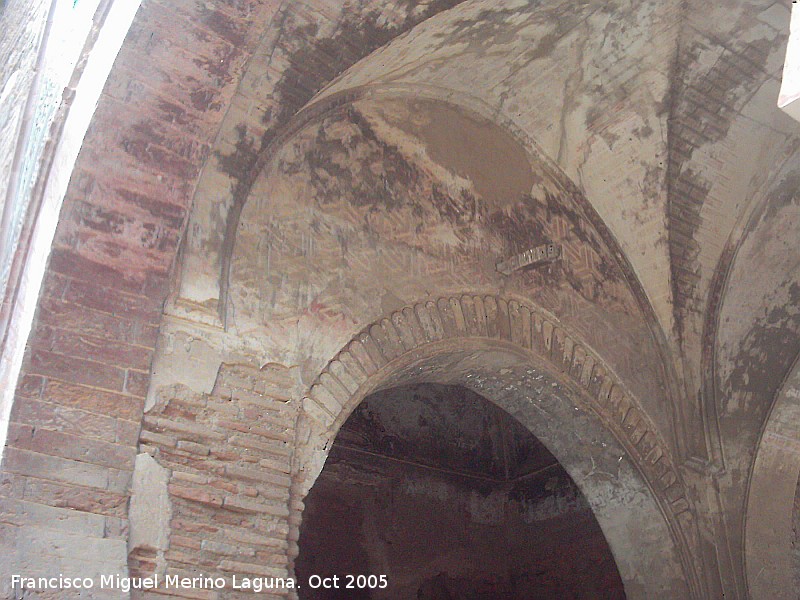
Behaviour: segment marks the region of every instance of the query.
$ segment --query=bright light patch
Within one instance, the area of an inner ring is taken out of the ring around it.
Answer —
[[[795,1],[792,5],[792,10],[790,24],[790,35],[788,43],[781,87],[778,102],[778,106],[795,119],[800,121],[800,3]]]

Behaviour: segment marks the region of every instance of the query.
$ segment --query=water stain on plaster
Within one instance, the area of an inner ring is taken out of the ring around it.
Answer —
[[[785,176],[770,194],[764,217],[765,220],[773,217],[783,208],[792,204],[796,204],[800,203],[800,171],[790,172],[786,177]]]
[[[489,207],[498,208],[513,204],[530,193],[537,179],[534,175],[525,150],[509,133],[492,122],[471,117],[452,105],[426,100],[412,100],[402,107],[398,106],[399,102],[392,102],[382,108],[381,113],[388,122],[421,140],[430,159],[456,174],[471,181],[477,194]]]
[[[588,301],[625,315],[637,310],[621,271],[596,230],[579,206],[579,198],[561,188],[542,166],[537,169],[524,148],[508,133],[457,108],[432,101],[381,98],[377,100],[358,100],[301,129],[274,159],[274,170],[258,189],[273,207],[269,214],[295,215],[291,229],[268,223],[257,224],[259,218],[252,212],[240,223],[241,233],[248,232],[236,269],[245,279],[262,272],[245,256],[258,251],[258,238],[271,248],[304,248],[303,237],[314,240],[317,260],[328,261],[329,267],[316,266],[324,273],[335,267],[332,260],[368,264],[382,259],[374,253],[374,243],[394,243],[440,259],[466,261],[493,261],[551,240],[566,243],[567,259],[549,269],[519,274],[518,280],[527,288],[571,288]],[[270,254],[271,271],[301,282],[308,279],[283,250]],[[484,149],[505,155],[504,166],[485,168]],[[464,146],[452,157],[453,144],[478,148],[478,159],[471,157]],[[454,141],[449,134],[449,128],[466,129],[468,134]],[[314,276],[316,291],[334,284]],[[243,136],[243,152],[252,147]],[[502,195],[490,194],[493,188],[501,189]],[[305,222],[302,207],[310,211]],[[484,199],[478,188],[491,195]]]
[[[376,135],[368,121],[354,107],[345,111],[343,118],[333,118],[321,123],[316,132],[313,145],[304,152],[305,163],[281,164],[287,174],[309,173],[310,181],[317,193],[316,198],[323,203],[335,202],[345,199],[356,206],[391,211],[412,203],[419,209],[418,195],[408,192],[415,189],[424,177],[418,168],[404,157],[396,147],[383,141]]]
[[[467,44],[468,50],[480,56],[497,49],[498,45],[511,44],[517,42],[521,33],[535,24],[544,24],[551,30],[539,37],[534,45],[525,51],[525,63],[551,55],[557,44],[572,28],[586,19],[586,14],[580,10],[590,4],[586,2],[573,2],[541,12],[537,15],[532,13],[530,4],[521,4],[514,8],[494,8],[481,10],[475,17],[460,19],[451,24],[447,31],[437,35],[446,44]]]
[[[737,410],[730,412],[729,416],[734,416],[742,411],[748,414],[755,412],[762,414],[767,410],[781,381],[800,351],[800,283],[792,282],[788,287],[788,302],[783,306],[775,306],[768,310],[765,315],[756,322],[741,342],[730,375],[723,388],[723,412],[728,412],[729,406],[728,400],[735,394],[744,394],[754,404],[740,405]]]
[[[246,122],[237,125],[237,141],[233,152],[215,152],[220,171],[231,178],[231,204],[225,215],[224,235],[220,263],[221,301],[219,305],[220,314],[224,319],[227,290],[227,276],[238,223],[249,192],[260,170],[260,162],[266,158],[274,142],[296,114],[321,90],[349,67],[423,21],[459,4],[464,0],[434,0],[424,4],[411,0],[401,0],[399,4],[405,16],[395,22],[385,20],[381,11],[374,10],[363,13],[349,5],[345,6],[335,32],[329,36],[318,36],[319,28],[313,23],[295,27],[292,35],[281,36],[277,46],[290,60],[274,89],[274,96],[280,99],[277,108],[268,110],[263,114],[262,121],[266,128],[257,140],[249,133]],[[281,18],[286,27],[291,27],[290,3]],[[222,57],[221,61],[229,60],[233,57]]]
[[[408,209],[418,228],[423,228],[429,216],[425,205],[432,206],[439,221],[449,224],[457,242],[466,248],[475,247],[475,224],[488,225],[492,235],[502,240],[504,254],[520,252],[553,236],[560,226],[550,220],[554,214],[570,223],[567,235],[576,237],[578,245],[590,245],[575,268],[547,272],[547,284],[564,279],[589,301],[619,302],[623,277],[598,235],[573,203],[531,192],[543,177],[534,170],[525,149],[503,128],[444,103],[418,99],[377,108],[387,124],[418,140],[429,160],[448,173],[445,183],[372,129],[373,115],[362,115],[362,110],[348,111],[367,143],[359,145],[354,137],[340,140],[320,129],[317,146],[306,155],[316,189],[327,189],[319,197],[323,202],[344,195],[352,199],[353,206],[369,206],[371,211]],[[390,18],[373,11],[362,14],[347,6],[334,34],[322,37],[316,24],[295,26],[296,34],[279,43],[290,61],[275,89],[280,103],[264,114],[263,123],[268,127],[260,139],[249,134],[245,125],[238,128],[234,152],[218,156],[221,169],[232,178],[234,204],[227,215],[227,233],[223,253],[223,307],[227,272],[241,211],[264,157],[292,117],[327,83],[360,58],[434,14],[458,4],[452,1],[430,3],[423,9],[414,3],[404,3],[405,17],[400,13]],[[464,18],[449,30],[448,44],[461,34],[482,39],[512,29],[531,25],[517,10],[492,10],[490,28],[484,18]],[[561,37],[562,26],[557,35],[542,38],[531,52],[530,61],[549,54]],[[355,156],[364,149],[374,157],[371,161]],[[532,212],[524,205],[533,203],[547,208]],[[294,17],[290,13],[285,20],[287,28],[293,28]],[[458,190],[453,179],[467,182]],[[371,212],[365,218],[365,226],[370,229],[370,218]]]
[[[730,277],[741,291],[736,297],[728,298],[722,309],[725,320],[718,325],[723,342],[718,357],[722,378],[719,397],[721,416],[765,415],[782,381],[800,350],[800,261],[797,257],[796,246],[800,174],[791,171],[774,187],[761,216],[751,227],[734,264]],[[733,337],[739,340],[736,346],[723,343],[732,330],[740,332]]]
[[[406,16],[397,23],[386,22],[380,10],[373,10],[363,14],[349,5],[344,7],[337,30],[331,36],[319,36],[319,27],[313,23],[295,27],[291,35],[282,36],[278,46],[288,57],[288,63],[275,87],[275,96],[281,99],[276,109],[265,110],[261,121],[267,128],[259,140],[256,156],[267,150],[292,117],[296,114],[322,89],[348,68],[363,58],[421,22],[464,1],[462,0],[437,0],[424,4],[424,9],[420,10],[417,1],[403,0],[402,4],[406,11]],[[242,154],[238,148],[228,154],[218,152],[217,157],[224,160],[221,170],[238,182],[243,172],[252,175],[256,162],[249,148]],[[247,133],[247,124],[240,124],[241,136]]]

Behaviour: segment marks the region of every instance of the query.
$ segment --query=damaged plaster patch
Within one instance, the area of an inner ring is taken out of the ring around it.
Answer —
[[[525,150],[506,130],[488,121],[480,121],[455,107],[441,102],[418,99],[409,102],[397,101],[384,101],[386,105],[380,113],[387,123],[404,130],[422,141],[430,159],[454,174],[473,183],[473,191],[480,197],[494,205],[503,206],[517,202],[531,191],[536,181]]]
[[[795,194],[789,193],[784,183],[775,188],[770,204],[761,221],[743,242],[730,277],[729,288],[741,291],[727,296],[720,315],[718,367],[722,415],[763,414],[798,350],[798,332],[800,328],[800,260],[795,249],[800,223],[800,205]],[[786,182],[796,181],[792,176]]]
[[[179,383],[198,393],[210,393],[213,388],[222,359],[219,352],[204,341],[184,332],[162,333],[153,362],[153,371],[145,405],[145,413],[155,407],[158,388]]]
[[[342,9],[335,31],[331,33],[314,20],[307,21],[302,9],[296,12],[289,8],[283,18],[283,26],[292,31],[291,35],[280,36],[276,48],[288,58],[288,63],[272,89],[262,95],[278,98],[278,103],[262,113],[260,123],[239,122],[232,126],[236,136],[233,152],[224,152],[218,149],[214,152],[218,171],[228,177],[230,187],[229,202],[218,214],[213,208],[209,214],[223,216],[226,224],[209,223],[213,232],[203,233],[205,239],[213,239],[219,234],[223,235],[221,256],[214,251],[210,255],[219,261],[222,307],[226,303],[225,275],[240,213],[257,175],[264,164],[259,162],[270,153],[273,145],[291,121],[316,94],[354,64],[423,21],[464,1],[460,0],[434,0],[419,5],[413,0],[400,0],[395,11],[364,6],[356,7],[346,4]],[[248,125],[254,130],[261,131],[260,135],[248,133]]]
[[[129,511],[130,533],[128,541],[128,552],[141,548],[157,550],[157,573],[166,569],[164,554],[169,545],[171,509],[167,488],[169,477],[169,471],[157,463],[149,454],[143,453],[136,456],[133,473],[132,492]]]

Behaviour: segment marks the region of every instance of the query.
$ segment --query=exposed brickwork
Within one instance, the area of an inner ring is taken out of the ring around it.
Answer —
[[[510,342],[548,361],[584,392],[587,406],[601,416],[663,500],[661,507],[675,527],[690,536],[692,525],[691,506],[687,498],[685,485],[668,449],[649,420],[610,369],[590,350],[570,335],[561,325],[530,307],[501,297],[464,295],[460,297],[445,297],[414,305],[395,312],[363,330],[331,361],[311,388],[302,408],[321,430],[333,430],[357,389],[389,362],[433,343],[455,338],[491,338]],[[306,476],[301,470],[296,473],[292,491],[291,540],[297,540],[303,507],[302,497]],[[291,558],[296,557],[299,549],[295,542],[289,548]]]
[[[697,357],[713,363],[717,331],[709,329],[706,348],[698,348],[705,306],[714,320],[738,293],[726,288],[728,267],[749,271],[764,263],[759,260],[736,264],[738,222],[748,198],[730,191],[767,189],[767,176],[732,182],[723,167],[748,157],[730,150],[752,140],[735,133],[745,120],[784,142],[780,150],[754,151],[761,163],[796,160],[790,136],[750,100],[773,81],[784,28],[782,3],[731,5],[717,24],[717,6],[682,16],[678,2],[650,24],[650,2],[632,11],[613,1],[586,14],[565,3],[541,14],[536,3],[519,8],[469,2],[446,15],[458,0],[337,3],[266,0],[175,1],[151,0],[143,4],[106,86],[67,193],[18,390],[0,477],[0,520],[8,527],[0,541],[0,563],[71,570],[93,568],[85,557],[103,557],[103,570],[124,569],[129,485],[138,440],[171,470],[170,495],[176,508],[167,560],[171,568],[197,567],[244,573],[258,565],[283,570],[303,503],[295,497],[287,517],[285,489],[293,413],[270,412],[289,398],[283,376],[253,371],[261,390],[245,382],[228,387],[245,399],[224,403],[225,380],[236,370],[224,370],[212,395],[161,389],[162,402],[147,415],[139,438],[153,354],[166,296],[177,280],[174,267],[194,199],[202,206],[186,251],[209,259],[211,274],[185,265],[188,284],[207,325],[227,308],[213,284],[226,269],[238,221],[234,201],[241,208],[267,154],[282,143],[297,114],[329,83],[377,49],[376,59],[358,81],[403,75],[407,90],[438,85],[449,94],[482,96],[498,124],[507,118],[548,151],[579,184],[605,176],[632,194],[601,193],[592,203],[615,202],[624,208],[607,213],[616,236],[640,239],[606,246],[626,250],[643,284],[638,299],[668,307],[664,270],[670,269],[677,338],[684,350],[664,358],[686,363],[688,387],[696,387]],[[552,304],[575,337],[551,320],[539,330],[517,324],[526,311],[487,318],[485,335],[540,352],[571,382],[593,398],[598,412],[642,464],[667,512],[690,514],[680,474],[672,460],[667,420],[660,417],[662,380],[648,372],[650,351],[598,321],[582,302],[553,296]],[[732,380],[745,395],[722,394],[732,407],[760,403],[732,424],[726,456],[744,457],[734,471],[728,523],[744,522],[739,509],[751,448],[739,431],[758,431],[773,388],[753,386],[756,378],[779,381],[796,348],[779,300],[766,300],[733,314],[731,321],[755,322],[761,314],[789,341],[778,343],[757,328],[736,335],[749,343]],[[323,422],[334,417],[362,373],[415,347],[419,330],[385,320],[330,363],[308,405]],[[563,245],[572,285],[594,300],[620,295],[627,282],[608,281],[604,253],[569,241]],[[428,333],[454,338],[464,332],[467,303],[449,299],[432,309]],[[633,135],[658,138],[658,125],[668,125],[669,162],[665,165],[626,142],[625,109],[632,93],[630,108],[643,118],[630,120]],[[605,139],[611,157],[599,172],[576,165],[569,155],[596,152],[583,138],[584,124]],[[262,549],[259,541],[222,538],[246,523],[283,523],[272,532],[284,545]],[[602,331],[621,381],[614,381],[578,338],[585,339],[584,328]],[[427,50],[383,67],[384,47],[403,33]],[[563,239],[582,230],[569,216],[550,209],[542,234]],[[135,573],[159,569],[159,552],[138,547],[128,561]],[[456,255],[448,265],[427,273],[433,282],[450,269],[469,290],[476,278],[453,267],[464,258]],[[309,312],[334,318],[343,313],[340,299],[328,305],[312,303]],[[522,295],[537,303],[553,291],[548,281],[539,281]],[[314,341],[327,362],[340,338],[321,334]],[[647,247],[651,232],[656,247],[667,234],[670,264]],[[674,86],[671,105],[658,98],[661,76]],[[673,28],[682,30],[673,72],[663,61],[673,54]],[[658,205],[662,171],[667,170],[669,207]],[[387,252],[386,263],[398,271],[407,267],[400,253]],[[715,381],[711,365],[702,401],[713,402]],[[543,90],[559,108],[553,112],[533,99]],[[704,543],[738,549],[737,536]],[[387,293],[385,314],[404,317]],[[520,221],[519,242],[523,248],[532,230]],[[652,228],[624,229],[644,216]],[[619,159],[630,149],[643,168]],[[192,525],[197,518],[213,521],[213,530]],[[650,39],[644,51],[626,42]],[[639,69],[658,71],[659,77],[640,77]],[[486,85],[489,69],[503,78]],[[651,402],[646,416],[635,402]],[[619,370],[625,356],[640,358]],[[294,337],[299,355],[309,349]],[[639,377],[653,386],[633,388]],[[711,301],[704,286],[714,279]],[[353,260],[351,270],[371,263]],[[720,323],[720,337],[733,326]],[[374,192],[386,183],[376,176]]]
[[[12,416],[4,471],[18,474],[14,495],[50,506],[67,506],[74,509],[107,514],[109,506],[124,505],[127,479],[131,470],[144,396],[131,394],[127,389],[127,378],[146,373],[143,356],[148,357],[152,349],[121,344],[119,352],[98,352],[107,346],[108,340],[83,333],[83,319],[71,320],[64,315],[71,312],[80,313],[89,321],[96,312],[99,321],[115,319],[111,313],[100,313],[82,305],[55,298],[52,287],[44,291],[57,309],[63,307],[62,318],[53,318],[48,314],[40,315],[39,323],[31,342],[31,351],[26,372],[20,382]],[[63,297],[69,287],[69,279],[54,276],[59,282],[59,295]],[[62,491],[54,482],[70,482]],[[110,495],[96,491],[105,489]],[[124,517],[119,510],[115,516]]]
[[[162,389],[155,407],[144,416],[140,450],[150,453],[170,473],[168,492],[172,507],[169,547],[164,556],[167,575],[203,575],[230,579],[231,575],[263,577],[287,577],[287,547],[291,448],[294,437],[295,407],[287,402],[286,392],[293,384],[285,369],[272,368],[258,369],[242,365],[222,365],[212,394],[198,394],[180,386]],[[135,548],[129,558],[130,574],[146,576],[159,571],[159,561],[149,548]],[[229,589],[215,592],[193,590],[192,598],[239,598],[239,593]],[[135,598],[175,596],[175,589],[136,593]]]
[[[558,371],[562,371],[586,392],[591,408],[606,418],[619,438],[625,441],[641,467],[669,499],[669,506],[676,516],[688,510],[689,506],[680,476],[656,430],[608,367],[594,353],[572,337],[559,325],[537,311],[516,301],[492,296],[466,296],[442,298],[397,311],[357,335],[336,358],[332,360],[311,389],[308,402],[303,407],[322,423],[330,423],[338,417],[360,384],[388,362],[423,345],[445,339],[463,337],[485,337],[507,340],[550,360]]]
[[[54,271],[45,282],[37,323],[29,344],[30,352],[12,413],[8,456],[3,468],[42,482],[36,489],[40,492],[26,491],[24,495],[52,506],[64,505],[92,512],[91,504],[79,499],[87,496],[86,491],[69,487],[59,494],[52,481],[65,481],[64,474],[75,470],[95,473],[97,477],[72,482],[92,488],[105,489],[111,481],[125,480],[131,470],[144,399],[144,389],[135,382],[147,377],[161,307],[149,297],[90,285],[94,274],[54,259],[50,264],[56,269],[70,272],[70,277]],[[105,511],[109,500],[101,498],[97,511]],[[114,281],[107,278],[103,281],[113,287]],[[125,494],[124,486],[114,492]]]
[[[55,569],[74,574],[124,572],[124,548],[127,535],[126,502],[152,357],[168,286],[193,189],[192,178],[198,174],[207,155],[226,102],[235,90],[237,75],[259,34],[248,27],[247,40],[233,34],[235,22],[261,21],[273,8],[267,3],[232,3],[204,13],[200,26],[186,12],[189,7],[144,3],[119,55],[83,145],[63,206],[15,403],[8,445],[4,452],[0,510],[30,517],[15,519],[6,554],[34,574]],[[69,538],[51,555],[34,549],[60,523],[69,524]],[[92,556],[104,558],[89,566],[80,561],[89,558],[77,549],[114,540]],[[35,519],[42,510],[52,517]]]
[[[766,40],[758,40],[733,49],[721,47],[695,34],[695,40],[685,42],[680,57],[681,72],[674,83],[669,130],[669,159],[667,177],[668,195],[668,228],[675,323],[679,337],[685,335],[686,319],[705,310],[704,297],[697,288],[701,278],[711,279],[713,272],[701,273],[699,255],[702,241],[697,234],[704,221],[702,214],[714,180],[713,172],[721,167],[704,156],[697,158],[698,150],[725,139],[734,120],[741,109],[769,76],[764,69],[770,46]],[[711,65],[704,68],[699,65],[709,60],[708,53],[714,53]],[[722,239],[716,242],[720,246],[726,242]]]
[[[90,273],[75,272],[77,279],[52,272],[42,295],[38,321],[29,344],[29,356],[18,387],[0,477],[0,512],[18,515],[13,521],[4,521],[11,528],[6,539],[13,547],[2,551],[34,574],[57,572],[86,576],[106,574],[124,567],[124,549],[128,533],[127,514],[129,486],[145,391],[132,383],[147,376],[156,330],[157,312],[151,309],[149,318],[133,314],[130,301],[152,306],[152,299],[120,293],[114,309],[111,289],[87,286]],[[108,592],[96,592],[94,598],[112,597]],[[76,549],[97,548],[91,556]]]
[[[66,198],[42,297],[25,373],[40,375],[49,381],[44,400],[89,408],[96,428],[105,416],[121,410],[112,404],[117,393],[120,403],[130,403],[134,410],[121,409],[136,422],[146,392],[149,366],[168,280],[192,191],[191,184],[208,156],[210,143],[243,64],[259,33],[248,25],[275,9],[252,1],[199,10],[201,19],[191,18],[197,7],[154,3],[141,10],[97,111]],[[297,60],[297,64],[315,74],[298,107],[322,85],[349,64],[425,17],[449,6],[438,2],[397,27],[361,39],[356,28],[339,36],[355,38],[343,47],[351,48],[331,72],[313,61]],[[61,435],[85,431],[88,426],[69,429],[66,418],[57,424],[52,416],[35,432],[16,429],[9,445],[58,453],[47,427],[58,427]],[[83,447],[67,459],[112,462],[128,471],[131,452],[104,452]],[[290,71],[285,77],[284,116],[292,113],[288,97],[298,82],[307,78]],[[18,419],[26,424],[31,412],[27,408]],[[113,441],[130,444],[129,435]]]

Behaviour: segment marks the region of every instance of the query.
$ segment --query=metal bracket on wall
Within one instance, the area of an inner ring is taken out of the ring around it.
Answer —
[[[548,243],[531,248],[522,253],[511,257],[496,264],[497,271],[505,275],[509,275],[515,271],[528,267],[534,267],[553,262],[561,257],[561,244]]]

